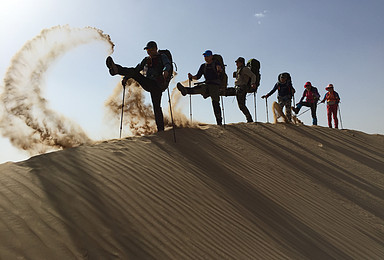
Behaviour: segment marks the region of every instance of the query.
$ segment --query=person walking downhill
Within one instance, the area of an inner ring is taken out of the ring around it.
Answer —
[[[317,125],[317,117],[316,113],[317,107],[317,103],[320,98],[320,95],[316,87],[312,86],[311,82],[306,82],[304,86],[305,89],[303,93],[302,97],[296,107],[292,107],[292,110],[297,114],[298,114],[302,106],[310,107],[311,110],[312,122],[313,125]],[[305,97],[306,101],[304,103],[303,101]]]
[[[246,96],[248,92],[249,87],[256,89],[257,88],[256,83],[256,76],[249,68],[245,66],[245,60],[243,57],[239,57],[235,62],[237,67],[235,83],[236,96],[239,109],[242,111],[245,116],[248,123],[253,122],[252,116],[251,115],[247,107],[246,106]],[[251,82],[250,86],[248,85],[249,81]]]
[[[156,125],[158,131],[164,131],[164,120],[161,105],[162,92],[167,88],[172,75],[171,74],[172,65],[166,54],[159,54],[156,42],[150,41],[143,50],[146,50],[149,56],[145,57],[135,68],[128,68],[114,63],[112,57],[107,57],[106,64],[109,69],[109,72],[112,76],[117,75],[123,75],[122,85],[125,86],[129,78],[131,78],[137,81],[145,91],[150,92],[154,113]],[[139,72],[144,71],[144,76]]]
[[[222,125],[222,117],[220,105],[220,100],[219,93],[221,81],[221,77],[224,72],[222,66],[217,62],[213,58],[213,54],[211,50],[206,50],[203,54],[206,63],[202,63],[196,75],[193,76],[191,73],[188,73],[189,80],[199,80],[204,74],[205,82],[194,87],[189,88],[185,87],[179,82],[177,84],[177,88],[181,93],[184,96],[188,94],[201,94],[205,98],[211,96],[213,110],[216,119],[217,125]]]
[[[328,91],[325,95],[323,100],[320,102],[323,103],[327,100],[327,112],[328,124],[329,128],[332,128],[332,117],[333,115],[335,129],[336,128],[338,128],[338,120],[337,116],[338,106],[340,99],[339,94],[335,91],[334,90],[333,84],[329,84],[325,89]]]
[[[291,121],[291,110],[292,98],[295,92],[295,90],[293,87],[291,77],[289,73],[285,72],[278,75],[278,82],[275,84],[273,89],[267,94],[262,96],[261,98],[267,98],[273,94],[277,89],[278,93],[278,103],[281,108],[285,107],[285,114],[288,120]]]

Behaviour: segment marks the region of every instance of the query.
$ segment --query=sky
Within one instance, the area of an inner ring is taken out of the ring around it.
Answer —
[[[299,100],[304,90],[304,84],[308,81],[318,88],[322,97],[326,94],[325,87],[331,82],[341,97],[340,109],[343,128],[361,131],[372,134],[384,134],[384,121],[381,115],[384,111],[382,74],[384,65],[384,1],[380,0],[325,0],[321,1],[303,0],[203,0],[192,1],[174,0],[113,0],[109,1],[93,0],[0,0],[0,77],[3,79],[12,58],[26,42],[32,39],[44,29],[59,25],[68,25],[75,28],[95,27],[109,34],[116,47],[112,56],[116,62],[128,67],[134,66],[147,55],[143,48],[149,40],[156,40],[160,49],[171,50],[178,74],[170,87],[171,91],[178,81],[186,81],[188,73],[195,74],[204,60],[202,53],[208,49],[223,56],[229,78],[229,86],[233,86],[232,72],[236,70],[235,61],[240,55],[246,59],[257,58],[261,63],[261,82],[256,98],[257,121],[266,123],[266,103],[260,97],[270,91],[276,82],[278,74],[286,71],[290,73],[297,93],[294,99]],[[105,113],[104,104],[121,78],[110,76],[105,66],[105,59],[108,55],[108,46],[104,43],[95,41],[78,47],[68,52],[51,65],[44,75],[43,95],[48,100],[50,108],[64,115],[80,125],[93,140],[118,138],[120,125],[109,123]],[[215,121],[210,100],[197,96],[192,96],[193,119],[214,125]],[[13,147],[8,139],[0,136],[0,162],[27,160],[30,155]],[[238,108],[235,98],[227,96],[224,100],[225,123],[246,122],[245,117]],[[327,126],[325,104],[319,104],[317,114],[319,126]],[[254,117],[255,109],[254,98],[251,94],[247,99],[248,107]],[[182,97],[183,110],[189,118],[189,97]],[[310,111],[300,117],[304,124],[311,125]],[[162,100],[163,109],[167,107],[168,97],[165,91]],[[277,99],[275,94],[268,99],[269,106]],[[0,80],[0,93],[2,93],[4,82]],[[269,121],[272,121],[272,112],[269,108]],[[149,94],[145,99],[150,103]]]

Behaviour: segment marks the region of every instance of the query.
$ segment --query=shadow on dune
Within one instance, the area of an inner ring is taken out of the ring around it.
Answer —
[[[130,221],[129,213],[116,202],[125,200],[106,187],[105,183],[110,182],[113,187],[120,186],[113,179],[103,180],[104,176],[97,175],[98,167],[102,168],[103,161],[92,169],[83,162],[91,160],[95,161],[95,157],[86,154],[75,148],[60,152],[68,153],[63,157],[54,153],[45,156],[46,167],[41,164],[41,157],[28,160],[25,164],[33,169],[31,173],[37,177],[41,184],[41,188],[46,192],[49,203],[46,207],[52,207],[57,214],[72,242],[67,244],[68,248],[75,246],[77,251],[72,252],[75,258],[98,259],[124,258],[129,259],[154,259],[147,252],[140,233]],[[123,169],[111,169],[111,173],[123,174]],[[75,170],[70,168],[75,166]],[[52,176],[52,172],[57,173]],[[122,189],[127,187],[118,187]]]
[[[288,211],[260,192],[253,186],[233,170],[228,168],[215,157],[214,154],[219,154],[222,160],[234,164],[238,164],[236,167],[241,171],[253,172],[255,169],[241,166],[241,159],[233,157],[234,153],[226,150],[226,148],[220,145],[220,141],[212,141],[212,136],[207,135],[204,131],[189,129],[194,133],[189,133],[189,138],[178,137],[179,142],[174,146],[176,150],[169,150],[162,144],[151,140],[167,153],[180,155],[187,159],[184,163],[200,170],[191,172],[220,196],[225,196],[230,203],[240,212],[240,214],[256,225],[267,227],[264,231],[269,234],[276,244],[280,246],[282,251],[288,255],[293,252],[296,253],[291,257],[297,257],[297,255],[302,255],[309,259],[329,259],[333,257],[340,259],[348,259],[347,255],[337,248],[315,231],[294,216]],[[197,141],[204,144],[204,148],[197,152],[188,148],[196,146]],[[256,142],[263,152],[268,152],[268,146],[263,145],[260,140]],[[232,129],[241,135],[241,130],[228,127],[227,130],[232,131]]]

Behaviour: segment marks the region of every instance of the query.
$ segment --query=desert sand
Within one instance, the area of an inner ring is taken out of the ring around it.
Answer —
[[[0,165],[0,259],[384,259],[384,136],[367,134],[356,131],[282,124],[240,123],[222,127],[210,125],[175,130],[178,142],[174,143],[172,130],[147,136],[111,140],[36,156],[20,163],[7,163]]]

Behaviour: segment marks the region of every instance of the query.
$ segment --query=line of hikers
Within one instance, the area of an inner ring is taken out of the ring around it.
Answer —
[[[222,57],[217,54],[213,54],[211,50],[207,50],[203,54],[205,61],[200,67],[196,75],[188,74],[188,80],[199,80],[203,75],[206,81],[198,83],[193,87],[185,87],[181,83],[177,83],[177,88],[183,96],[190,94],[190,95],[199,94],[206,98],[211,97],[214,114],[216,119],[217,125],[222,125],[222,117],[220,105],[220,96],[236,96],[239,108],[246,117],[247,122],[253,122],[252,117],[246,105],[246,94],[256,92],[260,84],[260,63],[255,59],[251,59],[246,65],[244,57],[239,57],[236,61],[237,70],[233,74],[235,81],[235,87],[231,87],[227,88],[228,82],[228,77],[225,71],[225,66]],[[164,131],[164,121],[161,106],[161,102],[162,92],[167,89],[170,81],[173,75],[173,65],[172,56],[169,50],[159,50],[155,41],[149,41],[144,49],[148,55],[134,68],[127,68],[115,63],[109,55],[105,61],[111,75],[120,75],[124,76],[121,84],[125,87],[127,80],[131,78],[135,80],[141,85],[143,89],[150,93],[157,127],[158,131]],[[289,121],[291,121],[291,108],[297,115],[303,106],[310,107],[313,120],[313,125],[317,125],[316,109],[320,96],[318,90],[309,82],[304,84],[305,89],[302,97],[295,107],[291,107],[292,99],[295,93],[289,73],[285,72],[278,75],[278,81],[270,92],[261,98],[267,98],[278,90],[278,103],[281,108],[285,107],[285,113]],[[334,119],[335,128],[338,128],[337,112],[340,99],[339,95],[334,89],[332,84],[329,84],[326,89],[328,91],[321,102],[327,101],[328,126],[332,128],[332,115]]]

